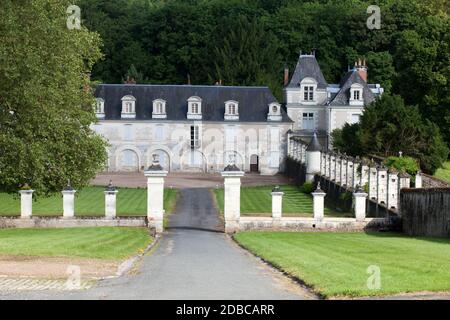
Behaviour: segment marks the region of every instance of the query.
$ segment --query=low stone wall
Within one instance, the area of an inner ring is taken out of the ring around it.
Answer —
[[[30,218],[10,217],[0,217],[0,229],[9,228],[64,228],[87,227],[146,227],[148,224],[146,217],[119,218],[115,219],[93,218],[83,218],[67,219],[60,217],[34,217]]]
[[[450,188],[450,184],[442,180],[432,176],[422,173],[422,184],[423,188]]]
[[[425,236],[450,237],[450,188],[436,188],[432,189],[426,188],[420,189],[405,189],[401,190],[401,200],[402,224],[403,230],[406,234],[414,236]]]
[[[324,218],[321,222],[313,218],[291,217],[286,217],[279,219],[274,219],[270,217],[241,217],[239,221],[239,231],[246,231],[250,230],[297,231],[354,231],[375,230],[383,228],[388,225],[388,220],[383,218],[367,218],[363,221],[359,222],[352,218]]]

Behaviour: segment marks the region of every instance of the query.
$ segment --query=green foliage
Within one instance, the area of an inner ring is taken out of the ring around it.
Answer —
[[[347,125],[340,131],[333,133],[333,138],[336,138],[335,148],[352,155],[364,155],[372,153],[378,153],[387,155],[401,151],[406,155],[413,157],[419,160],[421,168],[425,171],[431,173],[438,169],[447,158],[448,154],[448,149],[436,125],[427,120],[422,118],[418,108],[415,106],[407,106],[401,97],[395,96],[383,95],[381,99],[366,107],[359,124]]]
[[[245,187],[241,188],[241,216],[263,216],[270,217],[272,213],[272,198],[271,194],[272,188],[268,186],[258,186],[254,187]],[[300,216],[305,217],[311,217],[313,213],[313,199],[311,195],[303,193],[301,189],[291,185],[283,185],[280,189],[284,192],[283,199],[283,216],[288,217]],[[336,211],[326,205],[324,211],[325,216],[334,217],[351,217],[353,216],[351,212]],[[214,189],[214,194],[218,206],[222,214],[224,209],[224,189]]]
[[[448,182],[449,184],[450,182],[450,161],[448,161],[443,164],[442,168],[440,168],[436,171],[435,175],[436,177]]]
[[[0,190],[14,192],[27,183],[38,194],[47,194],[60,191],[69,178],[77,188],[85,187],[106,162],[106,143],[89,128],[96,120],[93,108],[94,98],[89,89],[90,82],[88,76],[94,63],[101,57],[100,48],[100,39],[96,33],[89,32],[85,27],[80,30],[69,30],[66,25],[67,16],[66,11],[71,2],[66,0],[52,0],[24,2],[8,0],[3,0],[0,5],[0,85]]]
[[[413,176],[416,175],[417,171],[419,170],[419,166],[417,160],[411,157],[396,157],[390,156],[392,157],[388,157],[385,161],[385,165],[389,168],[393,168],[400,172],[405,172]]]
[[[42,229],[4,229],[0,230],[0,254],[4,255],[27,256],[60,257],[69,258],[74,257],[83,258],[106,259],[124,259],[142,252],[148,246],[152,240],[146,228],[138,228],[97,227],[93,228]]]
[[[147,206],[147,190],[144,188],[120,188],[117,197],[117,216],[146,216]],[[104,216],[105,212],[104,187],[86,187],[75,194],[76,198],[75,203],[75,216]],[[60,194],[56,194],[51,196],[38,198],[33,204],[33,215],[38,216],[62,216],[63,208],[63,202]],[[20,198],[14,194],[0,193],[0,216],[16,216],[20,215]],[[176,189],[164,189],[164,209],[166,213],[171,213],[174,207],[178,192]]]
[[[450,282],[442,279],[450,279],[450,239],[438,239],[418,237],[408,237],[401,234],[387,233],[353,232],[349,233],[335,232],[319,232],[315,233],[305,232],[253,232],[238,232],[234,237],[238,242],[250,251],[281,269],[285,272],[302,280],[316,291],[327,297],[338,296],[368,296],[423,291],[446,292],[450,290]],[[369,265],[375,265],[381,267],[381,287],[377,290],[368,288],[367,283],[368,276],[367,272]]]
[[[314,190],[314,186],[312,182],[305,182],[301,187],[301,191],[306,194],[311,194]]]

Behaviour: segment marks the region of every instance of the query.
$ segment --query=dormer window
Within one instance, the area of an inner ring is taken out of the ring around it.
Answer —
[[[239,120],[238,103],[237,101],[229,101],[225,102],[225,112],[224,119],[227,120]]]
[[[96,101],[95,107],[95,111],[97,118],[103,118],[105,117],[104,106],[104,99],[100,98],[97,98]]]
[[[361,106],[364,104],[363,93],[363,89],[362,85],[358,84],[359,83],[354,83],[350,88],[350,97],[349,101],[350,105],[357,105]]]
[[[124,118],[135,118],[136,115],[135,110],[135,105],[136,101],[135,97],[131,96],[132,95],[127,95],[122,98],[122,108],[121,117]]]
[[[281,105],[277,103],[274,102],[269,105],[268,121],[280,121],[282,120],[281,109]]]
[[[188,109],[187,118],[189,119],[200,120],[202,119],[202,115],[201,104],[202,102],[201,98],[197,97],[198,96],[193,96],[188,99]]]
[[[301,81],[300,85],[301,91],[301,101],[307,103],[305,104],[310,104],[316,102],[316,96],[315,92],[317,88],[317,82],[315,79],[311,78],[305,78]]]
[[[157,119],[164,119],[167,117],[166,112],[166,101],[161,99],[157,99],[153,101],[153,105],[152,118]]]

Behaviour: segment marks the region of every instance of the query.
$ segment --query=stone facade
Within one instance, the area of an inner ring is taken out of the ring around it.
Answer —
[[[206,123],[199,121],[172,122],[168,121],[151,122],[134,120],[135,121],[101,120],[92,127],[97,132],[103,135],[111,145],[108,150],[108,171],[142,171],[152,163],[152,154],[158,154],[162,167],[169,171],[198,172],[205,172],[218,173],[224,168],[230,155],[236,154],[236,164],[247,172],[252,170],[252,164],[257,164],[257,170],[262,174],[272,175],[283,169],[283,163],[286,156],[286,143],[287,131],[292,127],[290,123],[276,123],[272,124],[262,123],[235,123],[231,124],[217,123]],[[199,145],[192,150],[190,138],[192,125],[199,128]]]

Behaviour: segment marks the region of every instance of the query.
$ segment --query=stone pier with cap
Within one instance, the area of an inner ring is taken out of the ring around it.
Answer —
[[[63,191],[62,190],[63,198],[63,218],[67,219],[71,219],[74,218],[75,214],[74,200],[76,191],[71,185],[70,180],[69,180],[67,185]]]
[[[154,229],[156,233],[162,233],[164,229],[163,230],[164,202],[164,179],[168,173],[159,163],[159,157],[156,153],[153,156],[153,164],[143,173],[147,178],[147,212],[148,224],[149,228]]]
[[[221,174],[224,179],[224,209],[225,231],[227,233],[233,233],[239,230],[240,210],[240,195],[241,179],[244,175],[244,173],[241,169],[236,166],[235,161],[235,155],[231,155],[230,158],[229,164],[226,166]]]

